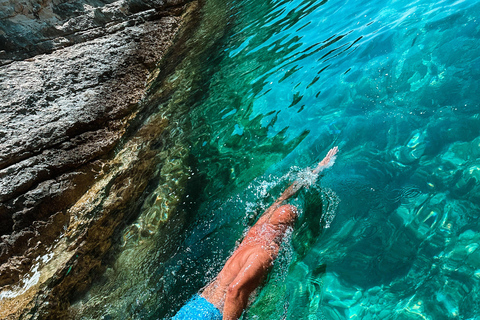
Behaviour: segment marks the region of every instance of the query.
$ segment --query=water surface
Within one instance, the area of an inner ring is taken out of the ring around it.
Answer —
[[[187,100],[189,112],[184,114],[184,142],[189,148],[188,162],[189,178],[182,197],[184,217],[182,233],[169,236],[167,226],[156,239],[142,286],[145,296],[125,299],[121,309],[125,319],[161,319],[170,317],[194,294],[216,275],[248,227],[301,170],[318,162],[333,145],[341,149],[336,163],[315,186],[303,191],[292,203],[300,207],[301,217],[267,280],[255,296],[243,319],[477,319],[480,312],[480,122],[478,93],[480,88],[479,5],[476,1],[314,1],[310,0],[270,1],[215,0],[208,3],[213,12],[222,12],[226,19],[223,33],[200,59],[192,59],[195,72],[205,75],[184,92],[196,98]],[[202,34],[206,42],[212,35]],[[186,63],[184,73],[193,65]]]

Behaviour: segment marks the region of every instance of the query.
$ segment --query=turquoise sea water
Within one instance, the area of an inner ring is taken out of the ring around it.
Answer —
[[[480,107],[479,103],[480,83],[480,5],[475,1],[231,1],[218,1],[218,10],[227,10],[229,28],[201,67],[210,77],[201,88],[202,94],[189,114],[192,169],[195,174],[188,193],[195,201],[190,208],[191,218],[179,248],[162,267],[162,288],[169,299],[162,299],[152,317],[169,317],[194,293],[215,276],[247,228],[299,171],[319,161],[330,147],[338,144],[340,152],[336,163],[317,185],[303,192],[292,202],[301,208],[302,216],[268,279],[257,293],[243,319],[480,319]]]
[[[145,295],[156,297],[155,308],[142,307],[143,295],[124,311],[124,318],[146,319],[169,318],[195,293],[208,283],[219,271],[246,230],[291,180],[323,157],[329,148],[338,145],[340,150],[336,163],[319,181],[290,202],[300,207],[301,215],[269,277],[255,295],[243,319],[480,319],[480,45],[480,4],[475,1],[326,1],[298,0],[287,1],[219,0],[209,4],[228,17],[227,28],[210,51],[197,61],[196,70],[204,75],[204,81],[190,91],[195,98],[184,120],[190,129],[185,134],[190,151],[189,164],[192,173],[183,199],[187,216],[184,230],[173,238],[163,237],[156,245],[157,264],[151,263]]]

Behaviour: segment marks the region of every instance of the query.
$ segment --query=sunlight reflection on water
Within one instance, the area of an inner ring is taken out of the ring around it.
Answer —
[[[214,277],[248,228],[292,180],[299,177],[311,186],[290,203],[298,205],[302,213],[297,226],[263,288],[259,291],[243,319],[469,319],[479,314],[480,275],[480,207],[480,124],[478,88],[480,69],[478,41],[480,30],[477,20],[480,7],[475,1],[400,2],[396,1],[232,1],[217,2],[218,10],[227,10],[228,29],[208,58],[196,62],[197,72],[212,75],[194,89],[197,94],[185,121],[189,128],[185,132],[189,152],[188,161],[191,171],[185,191],[189,197],[182,233],[169,237],[167,227],[152,251],[157,262],[148,266],[149,277],[142,285],[146,292],[155,292],[156,305],[147,310],[142,304],[143,298],[127,312],[151,319],[170,317],[187,300]],[[341,149],[335,165],[319,181],[304,168],[319,161],[328,149],[338,144]],[[171,221],[158,215],[157,208],[165,198],[156,200],[155,191],[145,208],[156,212],[146,216],[144,222],[160,228]]]

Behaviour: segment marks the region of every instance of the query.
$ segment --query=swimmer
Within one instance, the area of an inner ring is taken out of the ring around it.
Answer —
[[[272,266],[278,254],[282,240],[288,228],[292,227],[297,217],[297,207],[282,203],[298,192],[306,183],[296,180],[292,185],[288,187],[274,203],[266,210],[255,224],[249,231],[239,246],[233,253],[215,279],[205,287],[200,295],[196,295],[174,316],[172,320],[193,320],[197,319],[220,320],[235,320],[239,318],[246,307],[250,294],[257,288]],[[333,164],[338,148],[334,146],[313,171],[315,175]]]

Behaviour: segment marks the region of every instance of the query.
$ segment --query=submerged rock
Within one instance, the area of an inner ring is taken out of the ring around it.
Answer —
[[[0,129],[0,309],[0,318],[14,319],[27,315],[33,318],[42,318],[48,313],[62,318],[73,294],[87,289],[95,270],[100,270],[101,260],[111,245],[111,238],[119,224],[132,212],[130,208],[145,189],[155,166],[160,160],[151,149],[168,126],[168,119],[161,117],[149,117],[155,107],[155,101],[142,101],[148,88],[149,79],[161,78],[171,70],[176,60],[160,65],[161,69],[153,69],[167,52],[185,19],[185,14],[196,7],[186,1],[83,1],[65,2],[59,1],[27,2],[17,0],[0,2]]]

